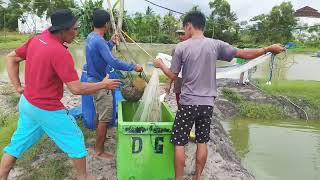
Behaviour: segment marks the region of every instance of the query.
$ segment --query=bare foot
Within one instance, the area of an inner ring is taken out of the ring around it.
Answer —
[[[103,160],[113,160],[114,159],[114,155],[112,154],[103,152],[101,153],[96,152],[96,153],[95,157],[99,158]]]

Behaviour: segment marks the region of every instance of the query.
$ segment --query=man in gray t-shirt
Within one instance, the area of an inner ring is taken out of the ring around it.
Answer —
[[[222,41],[212,39],[202,36],[200,37],[193,37],[183,42],[178,44],[176,48],[173,56],[172,63],[170,69],[173,73],[178,74],[183,66],[182,71],[182,86],[180,98],[180,104],[185,105],[206,105],[213,106],[213,99],[217,96],[216,77],[216,60],[220,60],[231,61],[236,54],[237,49],[226,43]]]
[[[175,155],[174,164],[175,162],[175,172],[176,180],[182,180],[183,176],[185,161],[184,147],[188,142],[188,137],[193,124],[195,123],[197,149],[196,158],[196,162],[195,180],[200,180],[201,174],[204,168],[207,158],[207,144],[210,139],[210,127],[213,110],[214,99],[217,95],[216,76],[216,60],[231,61],[235,56],[244,59],[253,59],[269,52],[277,54],[285,50],[283,47],[277,44],[264,48],[254,49],[237,49],[225,42],[204,37],[203,32],[206,20],[204,15],[198,11],[193,11],[184,16],[183,24],[186,35],[192,38],[178,44],[175,50],[170,68],[163,63],[161,59],[156,59],[154,62],[155,67],[159,68],[171,79],[174,81],[182,68],[182,88],[180,98],[180,102],[172,131],[171,141],[174,145]]]

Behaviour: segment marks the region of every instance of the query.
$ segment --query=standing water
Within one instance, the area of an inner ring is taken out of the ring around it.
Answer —
[[[245,166],[254,173],[258,180],[319,180],[320,178],[320,122],[286,121],[241,120],[233,122],[224,122],[224,126],[229,133],[235,149],[242,159]],[[285,71],[280,74],[282,79],[293,80],[315,80],[320,81],[320,58],[312,57],[307,54],[289,54],[288,58],[296,62],[282,70]],[[117,54],[121,59],[123,55],[128,59],[133,59],[143,65],[152,60],[134,45],[128,45],[132,53],[122,52]],[[76,68],[80,73],[83,64],[85,63],[85,55],[83,45],[75,45],[69,48],[74,58]],[[175,45],[159,45],[141,44],[154,57],[160,52],[169,54]],[[7,75],[5,62],[4,58],[5,54],[0,54],[0,81],[7,80]],[[264,66],[258,67],[257,71],[254,75],[254,78],[265,78],[269,71],[268,62]],[[219,67],[227,64],[224,62],[218,62]],[[23,68],[20,74],[23,75]],[[160,96],[151,96],[157,98]],[[147,72],[151,73],[152,69]]]
[[[243,165],[253,173],[257,180],[320,180],[320,121],[316,121],[310,122],[290,120],[291,121],[282,121],[250,120],[243,119],[234,121],[222,122],[231,139],[236,152],[241,157]]]

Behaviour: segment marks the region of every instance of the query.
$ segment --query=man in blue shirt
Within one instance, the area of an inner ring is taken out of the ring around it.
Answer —
[[[142,72],[143,70],[142,66],[137,64],[129,64],[120,60],[116,58],[112,55],[112,49],[114,45],[119,41],[119,36],[115,34],[112,36],[110,41],[105,41],[104,36],[110,28],[110,15],[104,10],[98,9],[93,12],[93,23],[94,29],[88,36],[86,42],[86,50],[87,72],[89,82],[99,82],[103,80],[108,75],[112,77],[112,70],[115,69],[125,71],[131,71]],[[112,154],[104,152],[104,143],[106,138],[107,130],[107,124],[111,121],[112,117],[112,92],[108,90],[102,90],[93,94],[94,103],[96,108],[97,118],[98,123],[97,127],[96,136],[96,148],[95,146],[96,157],[105,159],[109,159],[114,158]]]

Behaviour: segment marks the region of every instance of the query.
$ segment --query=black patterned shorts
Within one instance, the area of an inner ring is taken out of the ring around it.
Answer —
[[[210,128],[211,120],[213,112],[213,106],[201,105],[180,105],[177,112],[174,123],[172,133],[171,141],[174,145],[183,146],[187,144],[188,143],[189,135],[194,123],[195,123],[196,137],[196,143],[207,143],[210,139]]]

